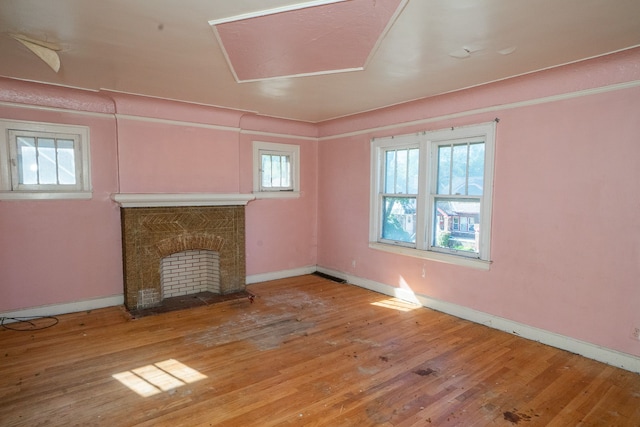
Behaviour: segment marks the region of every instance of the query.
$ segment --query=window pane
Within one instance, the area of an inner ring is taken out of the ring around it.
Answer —
[[[383,197],[383,204],[382,239],[384,239],[409,243],[415,243],[416,239],[415,225],[416,217],[416,197]]]
[[[400,149],[398,150],[391,150],[385,151],[385,170],[383,192],[389,194],[417,194],[418,190],[418,181],[419,153],[419,149]]]
[[[474,143],[469,145],[469,164],[468,168],[469,172],[468,183],[468,195],[483,195],[484,173],[485,144],[483,143]]]
[[[437,190],[437,194],[450,194],[450,179],[451,157],[452,151],[451,146],[440,146],[438,149],[438,173]]]
[[[399,194],[407,194],[407,170],[408,150],[397,150],[396,159],[396,180],[395,189],[394,193]]]
[[[271,170],[271,182],[270,187],[281,187],[281,161],[280,156],[272,155],[270,156],[271,164],[270,166]]]
[[[18,166],[18,180],[20,184],[33,185],[38,184],[37,170],[38,172],[35,144],[35,138],[25,137],[17,137],[18,159],[17,158]]]
[[[262,160],[262,179],[261,179],[263,187],[271,187],[272,178],[271,167],[271,156],[264,154],[261,156]]]
[[[57,140],[57,152],[58,174],[58,178],[59,184],[63,184],[72,185],[76,184],[75,167],[75,163],[74,140]]]
[[[483,195],[484,167],[484,141],[479,143],[461,144],[446,146],[440,146],[438,149],[438,171],[437,194],[466,195]]]
[[[385,151],[385,176],[384,193],[394,193],[395,185],[396,161],[396,154],[395,150]]]
[[[290,156],[286,155],[270,154],[261,154],[261,162],[262,166],[261,171],[261,184],[263,188],[271,188],[278,189],[291,187],[291,161]]]
[[[43,138],[37,138],[37,150],[38,172],[39,184],[57,184],[57,172],[56,157],[55,142],[53,139]]]
[[[466,144],[453,145],[452,163],[451,192],[450,194],[465,195],[467,194],[466,188],[467,168],[467,161],[468,145]]]
[[[419,149],[409,149],[408,166],[408,175],[407,194],[418,194],[419,166]]]
[[[289,156],[283,155],[279,157],[281,157],[281,181],[282,187],[291,187],[290,169],[290,161]]]
[[[434,233],[432,237],[432,245],[435,247],[475,253],[478,253],[479,249],[480,230],[478,225],[480,221],[480,200],[436,199],[434,211]]]

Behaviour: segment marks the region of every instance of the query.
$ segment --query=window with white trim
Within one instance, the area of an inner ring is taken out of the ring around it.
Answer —
[[[87,127],[44,123],[0,120],[0,154],[2,154],[0,164],[0,199],[84,199],[91,198],[91,192],[89,158],[89,131]]]
[[[372,140],[371,177],[370,246],[377,249],[457,264],[487,268],[490,257],[490,237],[495,131],[495,122]]]
[[[253,191],[258,198],[271,197],[298,197],[300,189],[299,183],[300,169],[299,161],[300,153],[300,149],[299,145],[274,143],[254,141],[253,146]]]

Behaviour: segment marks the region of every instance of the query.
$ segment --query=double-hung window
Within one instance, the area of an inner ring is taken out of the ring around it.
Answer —
[[[0,164],[0,199],[42,199],[91,198],[90,182],[88,129],[85,127],[54,124],[0,120],[0,152],[2,160]]]
[[[383,166],[382,187],[379,193],[379,203],[382,210],[381,214],[380,235],[381,241],[411,247],[416,245],[416,227],[418,199],[419,176],[419,147],[416,145],[400,146],[394,147],[389,147],[383,151]]]
[[[490,237],[495,128],[495,122],[485,124],[377,139],[372,140],[372,172],[370,228],[370,244],[373,248],[451,263],[486,268],[490,259]]]
[[[300,148],[298,145],[263,142],[255,141],[253,144],[253,162],[254,166],[253,189],[254,193],[258,198],[271,197],[298,197],[300,189],[299,185],[300,165],[299,167]]]

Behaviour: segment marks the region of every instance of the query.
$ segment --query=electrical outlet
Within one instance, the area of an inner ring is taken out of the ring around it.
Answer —
[[[634,327],[632,331],[632,337],[638,340],[640,340],[640,327]]]

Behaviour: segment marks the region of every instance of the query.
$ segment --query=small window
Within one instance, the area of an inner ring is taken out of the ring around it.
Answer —
[[[370,222],[370,246],[377,249],[458,264],[486,268],[486,262],[490,260],[490,237],[495,123],[478,125],[372,140],[372,184]]]
[[[265,150],[260,152],[260,191],[293,191],[291,175],[291,155],[278,152],[273,152]]]
[[[6,161],[0,163],[0,199],[46,199],[91,198],[88,129],[84,127],[53,124],[0,120],[0,151]]]
[[[253,146],[254,180],[253,190],[257,198],[276,197],[299,197],[299,146],[295,145],[263,142],[254,142]]]

